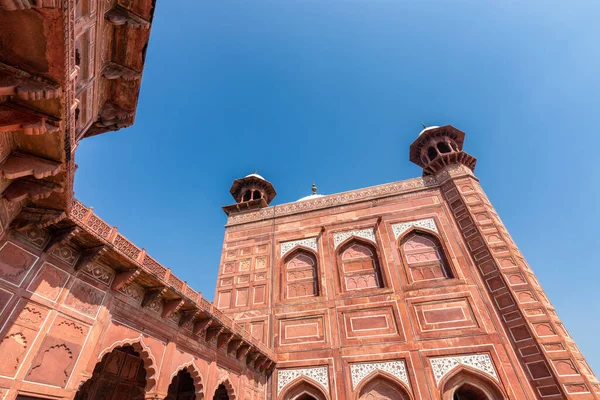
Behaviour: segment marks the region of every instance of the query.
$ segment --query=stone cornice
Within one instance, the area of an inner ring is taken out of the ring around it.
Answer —
[[[472,175],[472,171],[459,164],[449,166],[434,176],[428,176],[416,178],[350,191],[319,197],[313,200],[298,201],[264,208],[256,211],[233,213],[229,216],[226,227],[234,226],[263,220],[296,214],[367,201],[408,193],[439,186],[449,178],[467,174]]]

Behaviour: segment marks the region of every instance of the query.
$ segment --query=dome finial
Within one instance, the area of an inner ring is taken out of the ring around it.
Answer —
[[[316,194],[317,194],[317,187],[314,182],[313,180],[312,185],[312,191],[313,195]]]
[[[423,129],[427,129],[427,126],[422,122]]]

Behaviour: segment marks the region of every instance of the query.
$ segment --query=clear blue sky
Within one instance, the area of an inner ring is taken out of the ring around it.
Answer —
[[[273,205],[288,202],[309,194],[313,179],[323,194],[333,193],[420,176],[420,169],[408,161],[409,146],[421,128],[421,121],[428,125],[452,124],[467,133],[465,149],[480,160],[475,173],[593,369],[600,374],[600,295],[599,184],[600,68],[598,2],[399,1],[176,1],[158,0],[134,127],[83,140],[77,152],[76,196],[142,248],[212,300],[226,219],[220,207],[233,202],[228,191],[233,180],[256,170],[272,182],[278,193]]]

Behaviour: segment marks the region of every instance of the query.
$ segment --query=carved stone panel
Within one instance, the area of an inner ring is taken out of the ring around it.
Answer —
[[[68,279],[68,273],[49,263],[45,262],[33,280],[28,286],[27,290],[51,301],[55,302],[58,298]]]
[[[71,287],[64,303],[67,307],[79,312],[90,317],[95,318],[99,310],[104,298],[105,292],[102,291],[80,280],[76,280]]]
[[[9,241],[0,247],[0,279],[1,279],[14,285],[18,286],[22,283],[33,264],[37,261],[38,257],[12,242]]]
[[[410,385],[404,360],[395,360],[393,361],[362,363],[351,364],[350,366],[352,381],[352,386],[354,390],[359,385],[361,381],[375,371],[379,370],[388,373],[397,378],[408,386],[410,387]]]
[[[437,383],[439,383],[443,377],[458,365],[465,365],[476,369],[498,380],[498,378],[492,360],[488,354],[475,354],[473,355],[467,355],[431,358],[430,361],[435,378]]]
[[[291,369],[278,370],[278,394],[291,382],[300,376],[304,376],[320,384],[327,393],[329,393],[329,385],[328,368],[324,366],[323,367]]]

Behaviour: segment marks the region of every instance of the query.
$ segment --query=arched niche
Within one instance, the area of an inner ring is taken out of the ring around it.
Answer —
[[[304,377],[300,377],[286,386],[278,398],[282,400],[330,400],[326,393],[322,390],[318,384]]]
[[[233,386],[229,380],[230,379],[224,379],[217,385],[214,391],[213,400],[236,400],[236,395]]]
[[[281,277],[281,299],[284,300],[319,296],[320,291],[319,282],[319,271],[316,254],[307,248],[300,246],[287,254],[283,261]]]
[[[337,253],[338,269],[340,277],[341,290],[344,292],[350,292],[362,290],[380,288],[384,287],[384,282],[377,252],[377,250],[373,244],[367,241],[356,237],[352,237],[346,242],[341,245]]]
[[[141,350],[141,345],[135,346],[136,343],[119,346],[114,348],[109,351],[102,353],[100,361],[95,365],[92,377],[81,385],[75,396],[75,400],[111,399],[118,395],[124,398],[135,400],[144,400],[147,389],[149,388],[148,379],[149,370],[145,368],[144,356]]]
[[[503,388],[492,378],[472,368],[462,365],[460,365],[445,376],[439,384],[442,396],[442,400],[504,400],[508,398]]]
[[[411,283],[449,279],[454,278],[455,275],[451,267],[444,247],[439,237],[434,233],[419,229],[413,228],[404,233],[398,240],[398,247],[408,280]]]
[[[409,390],[405,385],[389,374],[378,370],[362,380],[355,390],[357,400],[413,400]]]
[[[164,400],[204,400],[204,395],[203,388],[204,388],[202,376],[193,362],[191,362],[181,367],[171,375],[171,379],[168,389],[168,395]]]

